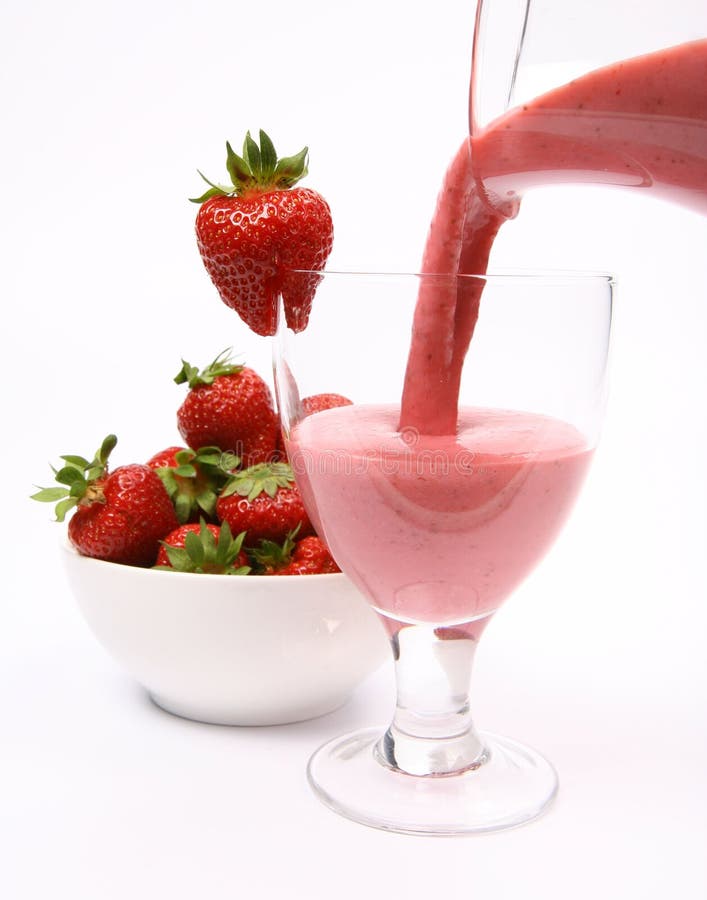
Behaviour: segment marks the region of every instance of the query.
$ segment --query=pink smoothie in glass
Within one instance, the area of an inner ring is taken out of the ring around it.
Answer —
[[[502,223],[517,213],[522,193],[529,188],[548,184],[588,182],[647,189],[656,195],[707,214],[707,38],[624,61],[596,70],[506,113],[463,144],[446,173],[420,271],[431,273],[485,273],[493,241]],[[428,283],[422,287],[416,311],[401,410],[401,427],[414,427],[428,434],[449,434],[455,432],[459,382],[464,359],[475,326],[483,283],[480,279],[476,291],[460,300],[452,284],[442,289]]]
[[[490,615],[544,555],[569,514],[592,455],[583,436],[575,428],[558,420],[529,413],[467,408],[461,410],[457,435],[432,437],[398,432],[398,407],[353,405],[320,412],[299,421],[288,443],[288,453],[311,515],[337,561],[379,611],[399,621],[451,625]]]
[[[340,564],[382,614],[397,621],[452,625],[489,616],[546,553],[572,506],[592,455],[584,437],[567,423],[527,413],[458,408],[459,383],[466,352],[476,324],[484,280],[425,279],[418,296],[401,408],[353,406],[321,412],[298,422],[287,447],[314,522]],[[707,39],[626,61],[592,72],[502,116],[463,144],[446,173],[420,271],[445,275],[484,274],[499,226],[518,211],[521,195],[527,188],[543,184],[591,182],[650,189],[659,195],[707,213]]]

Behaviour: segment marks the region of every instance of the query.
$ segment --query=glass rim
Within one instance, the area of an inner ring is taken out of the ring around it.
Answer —
[[[616,277],[610,273],[601,271],[579,270],[512,268],[500,267],[492,269],[485,273],[446,273],[399,271],[323,269],[319,270],[294,269],[289,271],[295,274],[337,278],[349,277],[354,278],[375,278],[383,280],[406,279],[429,280],[438,279],[442,281],[454,280],[465,281],[479,280],[488,282],[516,284],[525,283],[567,284],[594,281],[610,286],[616,285]]]

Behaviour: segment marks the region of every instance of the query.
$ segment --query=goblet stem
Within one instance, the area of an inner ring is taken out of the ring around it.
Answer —
[[[438,627],[423,625],[405,625],[391,637],[395,661],[397,692],[396,709],[392,723],[375,747],[375,755],[379,762],[393,770],[416,776],[447,776],[479,768],[488,760],[489,754],[472,721],[469,698],[472,669],[478,638],[487,620],[482,620],[462,626]]]

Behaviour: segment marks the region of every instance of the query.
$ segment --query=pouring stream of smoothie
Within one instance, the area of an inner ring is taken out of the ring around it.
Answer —
[[[517,213],[522,193],[531,187],[561,183],[593,183],[650,189],[655,195],[707,214],[707,38],[620,62],[591,72],[501,116],[474,138],[465,140],[446,173],[425,249],[421,271],[428,273],[485,274],[493,241],[502,224]],[[424,434],[455,434],[459,386],[464,359],[476,324],[484,279],[473,280],[462,289],[448,278],[437,285],[426,282],[418,297],[401,406],[400,428],[413,428]]]

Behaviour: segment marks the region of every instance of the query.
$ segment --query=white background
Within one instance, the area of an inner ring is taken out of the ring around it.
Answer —
[[[477,722],[540,747],[561,771],[561,798],[546,818],[515,832],[469,839],[412,838],[375,832],[334,817],[310,796],[302,774],[309,752],[327,737],[360,724],[387,719],[392,701],[391,672],[386,666],[339,712],[314,722],[274,729],[245,730],[200,726],[159,713],[92,640],[65,586],[56,551],[62,529],[50,523],[50,509],[28,502],[32,482],[47,483],[59,452],[91,453],[109,430],[119,434],[116,462],[142,461],[177,438],[173,417],[182,393],[171,381],[182,356],[201,364],[230,343],[266,375],[270,350],[221,305],[202,268],[192,234],[198,168],[221,179],[226,137],[238,146],[246,129],[266,128],[282,153],[311,147],[310,184],[330,200],[337,228],[331,268],[416,269],[442,171],[464,134],[473,8],[469,2],[442,0],[432,5],[366,0],[345,7],[319,0],[264,5],[207,1],[50,2],[3,3],[0,19],[2,106],[2,280],[4,572],[0,634],[0,894],[9,900],[153,898],[429,896],[503,898],[704,897],[707,890],[706,665],[706,447],[707,224],[698,216],[638,197],[598,190],[554,190],[532,196],[497,245],[495,264],[611,270],[619,277],[612,394],[602,447],[574,518],[550,557],[496,618],[480,650],[475,684]],[[640,16],[658,15],[664,4],[642,4]]]

